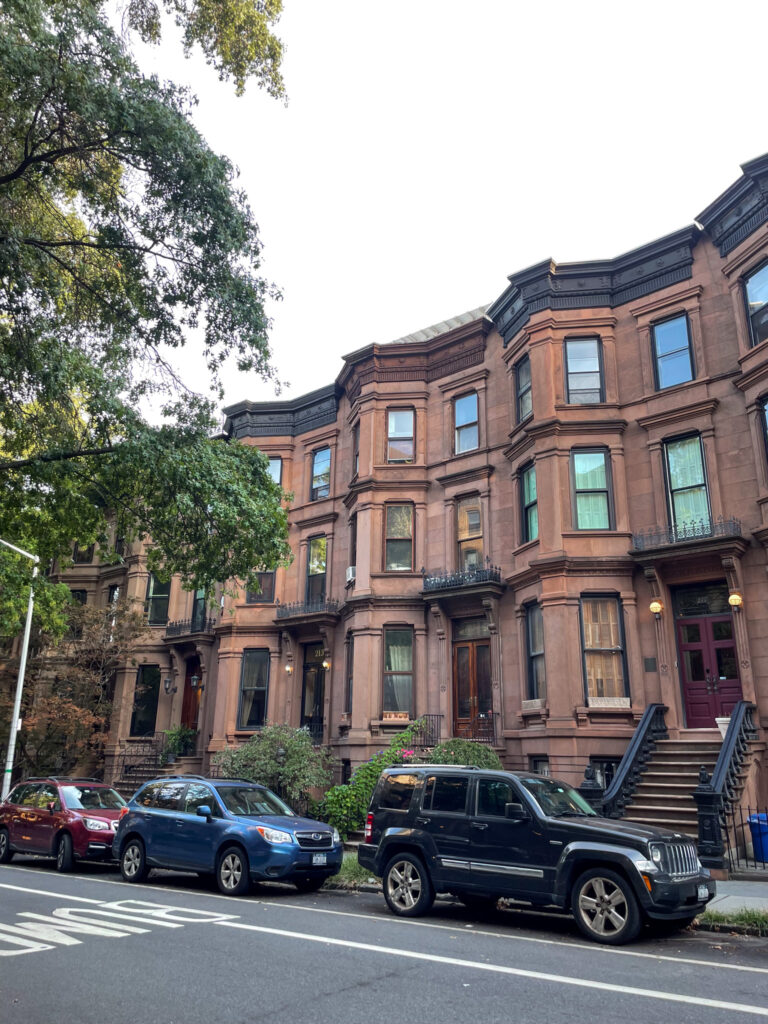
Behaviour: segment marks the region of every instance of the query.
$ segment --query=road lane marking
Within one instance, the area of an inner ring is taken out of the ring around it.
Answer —
[[[328,944],[368,952],[514,976],[583,988],[691,1005],[696,1006],[768,1017],[768,1008],[759,1007],[693,996],[590,980],[573,978],[559,975],[438,955],[310,934],[248,924],[238,921],[221,921],[220,926],[307,941]]]

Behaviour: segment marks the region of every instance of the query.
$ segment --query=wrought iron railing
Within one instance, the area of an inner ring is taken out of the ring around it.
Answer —
[[[699,854],[703,864],[708,867],[720,868],[724,866],[725,852],[725,836],[727,832],[728,818],[735,813],[743,782],[742,771],[753,741],[758,737],[753,715],[757,708],[748,701],[739,701],[731,712],[729,726],[711,777],[703,766],[700,772],[699,785],[693,794],[697,805],[699,838]]]
[[[761,871],[768,870],[768,806],[760,808],[744,807],[734,807],[727,816],[724,830],[725,838],[725,854],[729,872],[746,871]]]
[[[115,779],[126,783],[130,783],[148,773],[155,773],[162,765],[162,754],[166,744],[166,736],[164,732],[157,732],[147,737],[126,742],[115,761]]]
[[[339,614],[339,603],[336,599],[323,599],[314,599],[302,602],[281,603],[276,601],[277,619],[303,616],[313,614]]]
[[[499,716],[495,713],[490,712],[486,713],[480,713],[465,722],[454,724],[454,734],[455,738],[467,739],[493,746],[497,745],[497,720]]]
[[[742,536],[742,528],[741,521],[733,517],[726,518],[721,516],[714,520],[706,518],[668,526],[655,526],[643,531],[633,534],[633,546],[635,550],[644,550],[673,545],[701,539]]]
[[[658,740],[667,738],[668,733],[665,721],[666,706],[660,703],[652,703],[647,706],[612,780],[599,802],[603,814],[608,817],[620,818],[626,806],[630,803],[642,774]],[[585,772],[585,781],[594,792],[595,788],[593,779]],[[583,784],[579,791],[583,791],[588,787]]]
[[[422,715],[418,720],[417,728],[413,735],[413,745],[422,748],[430,748],[436,746],[441,740],[442,725],[443,715],[437,714]]]
[[[485,567],[477,567],[469,569],[451,572],[443,570],[438,570],[423,574],[423,591],[432,591],[458,588],[483,583],[501,583],[501,571],[500,567],[490,565]]]
[[[171,637],[187,635],[198,633],[213,633],[216,623],[216,619],[212,616],[208,617],[204,616],[194,616],[190,619],[168,622],[166,628],[166,636]]]

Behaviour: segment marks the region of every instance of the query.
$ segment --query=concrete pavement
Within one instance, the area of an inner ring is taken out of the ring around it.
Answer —
[[[735,880],[721,881],[717,880],[717,894],[709,904],[707,909],[721,913],[727,913],[745,909],[754,910],[768,913],[768,880],[741,881]]]

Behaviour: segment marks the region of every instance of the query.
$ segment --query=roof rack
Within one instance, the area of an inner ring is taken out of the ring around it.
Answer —
[[[107,785],[102,780],[89,777],[81,777],[63,776],[47,775],[38,777],[29,777],[25,782],[43,782],[50,781],[60,783],[76,783],[80,782],[97,783],[103,785]]]
[[[259,786],[263,788],[269,788],[265,786],[265,784],[256,782],[253,780],[235,777],[228,777],[224,778],[217,778],[208,780],[214,783],[228,783],[232,782],[243,783],[251,785]]]
[[[387,766],[386,771],[399,771],[413,769],[458,769],[472,771],[489,770],[483,769],[479,766],[471,765],[440,763],[425,763],[417,762],[409,764]],[[498,769],[489,769],[492,770],[500,770]]]

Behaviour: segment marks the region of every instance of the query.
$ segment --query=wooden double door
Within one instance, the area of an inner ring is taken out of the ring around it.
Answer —
[[[711,728],[715,726],[715,718],[729,716],[735,704],[742,699],[742,693],[732,614],[681,618],[677,620],[677,635],[680,658],[680,669],[687,728]]]
[[[453,647],[453,736],[474,738],[485,729],[493,729],[490,642],[488,638],[454,642]]]

